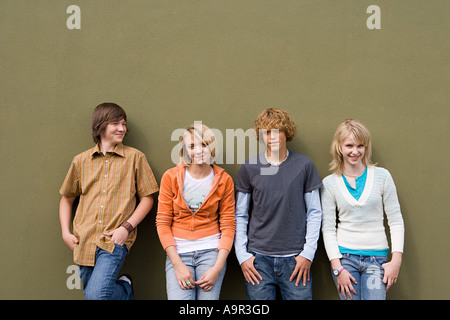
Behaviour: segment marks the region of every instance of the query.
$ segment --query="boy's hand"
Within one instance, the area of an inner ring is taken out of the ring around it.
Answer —
[[[295,285],[298,286],[301,279],[303,279],[303,286],[306,286],[306,282],[310,280],[310,273],[311,261],[299,255],[298,254],[295,258],[296,262],[296,265],[294,270],[290,277],[290,281],[294,280],[297,275],[297,279]]]
[[[78,240],[74,235],[68,232],[64,233],[63,233],[62,237],[67,246],[73,251],[74,248],[76,244],[78,244],[79,241]]]
[[[263,280],[261,275],[258,272],[254,266],[253,262],[256,258],[253,256],[241,264],[241,268],[244,276],[247,282],[253,284],[251,285],[260,284],[259,280]]]
[[[113,242],[119,244],[119,245],[123,245],[125,242],[128,236],[128,230],[123,227],[120,227],[110,232],[106,232],[103,234],[109,237],[110,237]]]

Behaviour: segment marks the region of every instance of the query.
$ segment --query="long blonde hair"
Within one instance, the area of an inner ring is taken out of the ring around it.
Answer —
[[[359,120],[351,119],[347,119],[339,125],[335,132],[333,140],[331,145],[330,152],[332,156],[332,160],[329,165],[329,169],[335,173],[339,175],[343,173],[344,167],[343,155],[341,148],[341,143],[351,134],[356,143],[364,145],[365,149],[365,153],[362,161],[363,165],[368,166],[375,166],[376,164],[372,163],[371,159],[372,153],[371,139],[371,135],[367,128]]]

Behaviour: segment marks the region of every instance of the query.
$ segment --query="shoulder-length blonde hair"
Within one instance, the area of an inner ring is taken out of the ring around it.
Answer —
[[[190,157],[184,141],[186,136],[192,134],[194,135],[194,140],[200,141],[208,146],[211,154],[210,162],[209,164],[213,163],[215,159],[217,151],[217,142],[214,134],[212,130],[207,126],[203,124],[199,123],[194,123],[186,128],[183,134],[179,140],[179,156],[180,162],[185,166],[189,166],[193,163]]]
[[[364,156],[362,160],[363,165],[368,166],[375,166],[376,164],[372,163],[371,159],[372,153],[371,139],[371,135],[367,128],[359,120],[351,119],[347,119],[339,125],[336,131],[331,145],[330,152],[332,156],[332,160],[329,166],[330,171],[333,171],[334,173],[339,175],[343,173],[344,168],[343,153],[342,155],[341,145],[344,140],[351,134],[355,143],[365,145],[365,152]]]

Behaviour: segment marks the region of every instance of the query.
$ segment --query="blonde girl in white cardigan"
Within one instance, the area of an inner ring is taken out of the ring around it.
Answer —
[[[339,125],[335,133],[331,148],[331,152],[333,159],[330,165],[330,170],[334,172],[323,180],[324,186],[321,193],[323,215],[322,230],[326,252],[331,263],[332,273],[341,299],[385,299],[387,290],[396,283],[401,265],[404,239],[404,224],[393,179],[387,170],[376,166],[371,161],[371,136],[366,127],[358,120],[348,119]],[[389,247],[384,227],[384,212],[387,216],[391,237],[391,261],[387,262]]]

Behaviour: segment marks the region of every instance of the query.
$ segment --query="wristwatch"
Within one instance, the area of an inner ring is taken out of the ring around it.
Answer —
[[[343,269],[344,271],[344,267],[342,266],[338,269],[333,269],[333,273],[336,277],[337,276],[342,272]]]

